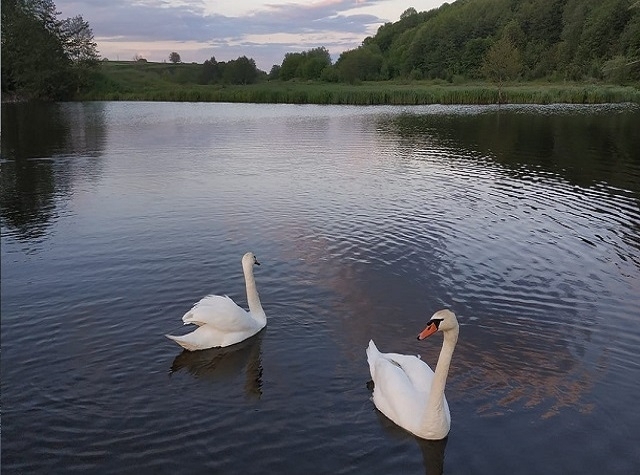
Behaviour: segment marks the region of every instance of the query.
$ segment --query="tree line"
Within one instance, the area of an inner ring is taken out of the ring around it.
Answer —
[[[344,51],[333,64],[329,51],[324,47],[285,54],[281,64],[273,66],[268,74],[257,69],[253,60],[244,56],[227,63],[217,63],[214,57],[204,63],[199,81],[203,84],[223,83],[248,84],[265,80],[294,80],[338,82],[437,79],[452,82],[486,79],[493,80],[500,89],[506,81],[515,80],[587,81],[604,80],[615,83],[636,82],[640,80],[640,2],[636,0],[458,0],[429,11],[419,12],[412,6],[403,12],[399,20],[382,25],[374,36],[365,38],[359,47]]]
[[[234,60],[218,62],[213,56],[200,65],[197,77],[190,77],[189,82],[203,84],[250,84],[267,80],[293,80],[339,82],[436,79],[450,82],[489,79],[497,83],[499,88],[508,80],[590,81],[603,80],[620,84],[640,81],[640,2],[636,0],[458,0],[429,11],[419,12],[412,7],[403,12],[398,21],[381,25],[374,36],[365,38],[359,47],[342,52],[334,64],[326,47],[285,54],[282,62],[267,73],[258,69],[253,59],[242,55]],[[59,19],[52,0],[2,0],[2,92],[29,98],[60,100],[92,87],[92,81],[99,77],[99,57],[90,27],[80,16],[63,20]],[[168,59],[173,63],[181,62],[178,52],[172,52]]]
[[[4,97],[13,95],[29,99],[60,100],[71,98],[75,93],[91,85],[91,76],[95,73],[99,57],[91,28],[81,15],[61,20],[52,0],[1,0],[1,53],[2,57],[1,70],[2,92]]]
[[[413,8],[406,9],[398,21],[382,25],[374,36],[365,38],[360,46],[342,53],[333,65],[315,49],[306,53],[291,53],[286,55],[281,66],[272,68],[270,78],[289,79],[293,78],[354,82],[371,80],[416,79],[469,80],[487,78],[502,82],[507,79],[537,80],[541,79],[581,81],[594,79],[621,82],[640,81],[640,3],[636,0],[459,0],[429,11],[418,12]],[[324,62],[323,69],[317,66],[320,57]]]

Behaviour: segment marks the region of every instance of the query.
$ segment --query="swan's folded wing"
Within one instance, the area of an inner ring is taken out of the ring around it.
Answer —
[[[240,332],[253,329],[258,325],[248,312],[240,307],[227,296],[209,295],[195,304],[190,311],[185,314],[182,319],[185,324],[192,323],[198,325],[207,324],[220,331],[235,332]]]
[[[416,414],[421,414],[426,399],[424,393],[417,390],[409,377],[398,362],[382,357],[375,362],[375,369],[376,377],[374,383],[373,401],[377,408],[390,419],[397,424],[409,430],[413,430],[416,423]]]
[[[430,367],[423,361],[419,357],[411,355],[405,355],[394,353],[388,353],[384,356],[394,361],[400,366],[415,389],[422,392],[429,392],[433,381],[434,374]]]

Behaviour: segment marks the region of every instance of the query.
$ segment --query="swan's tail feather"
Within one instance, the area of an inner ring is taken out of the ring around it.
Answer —
[[[197,349],[192,343],[182,336],[177,336],[166,334],[165,335],[166,337],[174,341],[182,347],[189,351],[193,351]]]
[[[373,340],[370,340],[369,344],[366,350],[367,359],[370,369],[371,376],[375,381],[375,376],[374,372],[375,362],[379,357],[380,353]]]

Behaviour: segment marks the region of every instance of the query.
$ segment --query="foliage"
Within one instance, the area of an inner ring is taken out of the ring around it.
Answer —
[[[516,79],[522,68],[519,52],[507,35],[495,43],[488,51],[484,58],[482,66],[482,71],[485,76],[492,81],[497,84],[499,101],[501,100],[503,84],[507,81]]]
[[[44,99],[55,100],[68,98],[89,86],[99,58],[91,30],[86,22],[79,16],[64,20],[58,20],[55,4],[50,0],[2,0],[1,8],[2,22],[1,32],[2,36],[2,93],[28,99]]]
[[[60,24],[61,37],[68,57],[71,62],[71,73],[75,79],[75,84],[76,92],[91,85],[91,80],[98,64],[99,58],[97,51],[97,45],[94,41],[92,31],[88,23],[79,14],[77,16],[64,20]]]
[[[221,81],[222,76],[221,71],[221,67],[219,67],[215,57],[212,56],[209,60],[205,60],[202,67],[200,78],[198,82],[201,84],[212,84]]]
[[[323,47],[319,47],[307,51],[296,53],[287,53],[279,69],[278,74],[279,79],[284,80],[289,80],[294,78],[308,80],[316,80],[320,79],[324,69],[331,66],[331,60],[330,55],[327,49]]]
[[[353,83],[360,81],[380,79],[381,73],[380,73],[383,61],[383,57],[379,47],[374,43],[369,45],[364,45],[354,50],[351,50],[341,54],[335,66],[338,72],[338,77],[343,81]]]
[[[245,96],[229,86],[259,86],[266,81],[285,84],[316,81],[329,88],[320,94],[314,89],[269,89],[258,94],[258,102],[269,96],[273,101],[336,103],[427,103],[434,100],[480,103],[495,101],[529,101],[530,96],[544,102],[552,98],[565,102],[598,102],[601,95],[573,89],[568,93],[535,88],[531,92],[514,94],[514,81],[579,81],[590,83],[605,80],[616,84],[638,86],[640,82],[640,3],[636,0],[458,0],[422,13],[408,7],[397,21],[381,25],[374,36],[365,38],[359,47],[343,52],[334,65],[327,49],[320,47],[301,52],[287,53],[280,65],[274,65],[268,75],[256,67],[254,60],[245,56],[219,63],[213,56],[202,64],[182,64],[176,51],[169,55],[170,64],[149,63],[137,54],[132,62],[100,63],[90,26],[79,16],[60,21],[53,0],[2,0],[2,92],[20,97],[57,100],[78,97],[103,97],[107,94],[164,97],[169,86],[179,84],[188,89],[185,97],[203,96],[205,101],[225,97],[237,100],[240,96],[255,99],[255,89]],[[386,80],[397,91],[398,82],[433,81],[427,92],[398,93],[364,92],[362,83]],[[481,79],[489,79],[498,85],[497,92],[485,85],[462,92],[435,93],[434,85],[472,84]],[[353,84],[346,97],[334,92],[338,82]],[[170,98],[183,93],[171,92]]]
[[[266,72],[253,85],[214,83],[206,85],[198,84],[202,66],[198,64],[186,64],[148,63],[140,65],[134,62],[110,61],[100,63],[101,79],[98,86],[78,97],[84,100],[129,100],[206,101],[274,103],[296,103],[372,105],[377,104],[407,105],[430,104],[488,104],[498,102],[498,92],[491,83],[475,82],[458,85],[439,80],[410,82],[404,81],[371,81],[353,84],[321,82],[266,80]],[[504,85],[502,102],[519,103],[571,103],[640,102],[640,90],[632,87],[574,84],[551,85],[547,83],[523,85]],[[336,68],[327,68],[322,74],[328,74]]]
[[[205,61],[201,68],[200,76],[197,82],[201,84],[252,84],[264,78],[267,74],[258,70],[254,60],[245,56],[241,56],[235,60],[224,62],[217,62],[214,56]]]
[[[426,12],[417,12],[412,8],[407,9],[397,22],[383,24],[374,36],[366,38],[360,47],[343,53],[344,60],[354,55],[353,63],[361,62],[362,48],[376,45],[382,60],[377,71],[368,71],[367,75],[383,79],[441,78],[451,82],[455,78],[476,79],[487,73],[483,62],[491,47],[502,38],[508,38],[518,53],[520,65],[519,76],[525,80],[545,79],[589,80],[605,78],[618,81],[640,81],[640,67],[623,68],[624,74],[605,74],[603,69],[607,63],[609,72],[612,60],[632,66],[640,59],[640,4],[635,0],[459,0]],[[362,75],[345,60],[345,69],[340,79],[345,81],[362,80]]]
[[[273,65],[268,75],[269,79],[272,80],[279,79],[280,72],[281,66],[279,65]]]
[[[258,77],[258,71],[254,60],[250,59],[245,56],[242,56],[235,60],[232,60],[226,63],[227,64],[222,63],[223,71],[222,75],[224,82],[232,84],[251,84],[255,82]]]

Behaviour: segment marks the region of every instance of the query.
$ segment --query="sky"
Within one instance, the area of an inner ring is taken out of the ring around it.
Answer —
[[[225,1],[196,0],[54,0],[61,19],[81,15],[91,26],[101,57],[111,60],[132,60],[137,55],[154,62],[168,61],[170,52],[177,52],[183,62],[202,62],[215,56],[216,61],[228,61],[243,56],[254,59],[259,69],[269,72],[272,66],[281,64],[286,53],[306,51],[318,47],[328,48],[334,62],[342,51],[357,48],[367,36],[373,36],[381,24],[398,21],[402,12],[411,6],[420,12],[436,8],[446,2],[442,0],[242,0]]]

